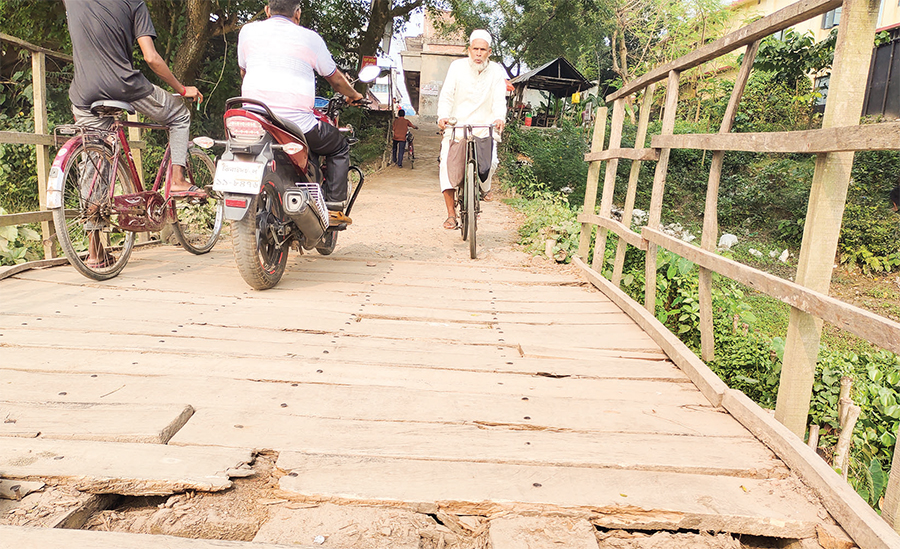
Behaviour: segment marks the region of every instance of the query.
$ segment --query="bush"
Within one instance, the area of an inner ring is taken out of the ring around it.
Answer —
[[[564,120],[558,128],[526,128],[517,124],[510,124],[504,132],[501,160],[505,171],[507,185],[516,190],[518,194],[527,198],[532,198],[541,192],[562,193],[569,195],[569,201],[573,204],[583,204],[588,165],[584,160],[584,156],[589,150],[589,130]]]

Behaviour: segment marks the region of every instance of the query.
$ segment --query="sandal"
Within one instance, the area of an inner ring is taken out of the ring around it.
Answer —
[[[86,258],[84,264],[87,268],[92,269],[101,269],[106,268],[112,266],[115,262],[114,258],[110,254],[105,254],[102,258],[98,258],[94,259]]]
[[[459,228],[456,217],[448,217],[443,224],[443,228],[450,230],[454,230]]]
[[[491,202],[494,200],[493,196],[492,191],[488,191],[482,195],[481,200],[485,202]]]
[[[182,191],[171,191],[169,196],[176,198],[205,198],[209,195],[204,190],[200,188],[195,185],[191,185],[189,189]]]

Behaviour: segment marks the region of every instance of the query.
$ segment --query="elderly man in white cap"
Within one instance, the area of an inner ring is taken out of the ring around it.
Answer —
[[[506,115],[506,73],[499,64],[489,61],[491,36],[487,31],[479,29],[472,32],[469,39],[468,58],[455,61],[451,64],[441,90],[438,103],[438,124],[441,129],[446,129],[449,118],[455,118],[459,127],[466,124],[479,125],[494,124],[498,134],[503,129]],[[447,158],[453,131],[444,134],[440,156],[441,162],[439,171],[441,188],[449,216],[442,226],[447,229],[456,229],[455,192],[448,175]],[[482,200],[491,201],[491,180],[497,164],[497,154],[494,146],[491,175],[481,186],[483,193]],[[457,131],[456,139],[463,136]],[[483,130],[483,136],[487,135],[487,130]]]

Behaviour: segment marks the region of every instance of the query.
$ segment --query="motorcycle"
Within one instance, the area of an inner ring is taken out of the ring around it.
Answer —
[[[352,222],[349,215],[363,183],[362,171],[351,165],[348,181],[347,199],[342,202],[325,203],[324,194],[324,172],[321,159],[310,150],[302,131],[294,124],[277,116],[261,101],[238,97],[227,100],[224,119],[227,136],[226,141],[216,141],[208,137],[197,137],[192,142],[203,149],[224,144],[225,150],[217,163],[213,189],[223,194],[225,219],[232,221],[232,236],[235,261],[242,277],[253,289],[262,290],[272,288],[281,280],[291,246],[299,251],[316,249],[321,255],[328,255],[334,250],[339,232],[347,229]],[[355,140],[352,127],[338,127],[340,111],[348,105],[344,97],[337,94],[329,102],[324,112],[313,109],[318,119],[351,134],[351,145]],[[359,81],[372,82],[381,74],[378,66],[367,66],[359,72]]]

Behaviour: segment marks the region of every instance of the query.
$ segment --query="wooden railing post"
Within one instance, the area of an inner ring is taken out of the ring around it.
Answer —
[[[705,207],[701,246],[704,250],[713,251],[716,247],[718,236],[718,196],[725,151],[714,151],[712,156]],[[712,291],[712,271],[701,267],[699,271],[699,294],[701,345],[701,358],[705,361],[713,361],[715,344],[713,318]],[[718,133],[729,133],[732,128],[736,112],[750,75],[760,41],[756,41],[748,46]]]
[[[45,135],[49,131],[47,104],[46,69],[46,54],[42,52],[32,52],[32,81],[34,112],[34,132],[38,135]],[[45,144],[37,144],[36,149],[36,164],[38,191],[40,210],[47,211],[46,196],[46,191],[51,163],[50,159],[49,146]],[[41,226],[45,260],[56,257],[55,232],[52,221],[42,221]]]
[[[665,183],[667,175],[670,152],[670,148],[662,148],[655,172],[651,198],[651,202],[647,226],[652,229],[658,229],[660,225]],[[661,129],[661,135],[673,135],[679,94],[679,72],[673,70],[668,73],[666,98]],[[657,245],[650,243],[646,252],[645,275],[645,308],[655,316],[656,293]]]
[[[651,84],[645,90],[639,115],[639,119],[634,146],[635,149],[644,149],[649,124],[649,120],[655,88],[655,84]],[[638,182],[642,161],[633,160],[626,193],[626,198],[623,211],[622,224],[630,230]],[[614,285],[618,287],[622,279],[627,243],[624,239],[620,238],[617,246],[613,274],[611,280]]]
[[[883,518],[893,527],[895,531],[900,532],[900,432],[894,433],[897,438],[895,444],[890,472],[889,480],[881,508]]]
[[[586,184],[584,208],[582,213],[591,214],[595,213],[600,167],[600,161],[590,162]],[[591,152],[599,152],[603,150],[608,111],[608,107],[599,107],[596,112],[591,148]],[[582,225],[578,251],[578,255],[586,264],[589,260],[588,256],[593,225],[585,221]]]
[[[143,169],[142,156],[142,149],[135,147],[130,150],[134,161],[136,170],[138,174],[142,188],[146,189]],[[142,137],[140,128],[129,127],[128,132],[128,141],[139,142]],[[150,241],[150,233],[143,232],[136,235],[138,243],[145,243]],[[134,122],[140,121],[136,113],[127,115],[128,120]]]
[[[606,218],[610,218],[618,163],[618,158],[607,159],[599,216]],[[620,148],[623,130],[625,110],[624,112],[625,97],[614,101],[608,149],[612,150]],[[608,229],[604,227],[598,227],[594,248],[592,267],[596,272],[602,272],[605,256],[605,252]]]
[[[817,157],[796,278],[797,284],[828,294],[853,161],[853,152],[821,153]],[[823,128],[858,125],[861,114],[879,5],[879,0],[844,0],[835,52],[835,60],[829,86],[829,95],[823,120]],[[822,320],[792,307],[790,316],[775,414],[776,419],[802,439],[805,432],[821,335]]]

